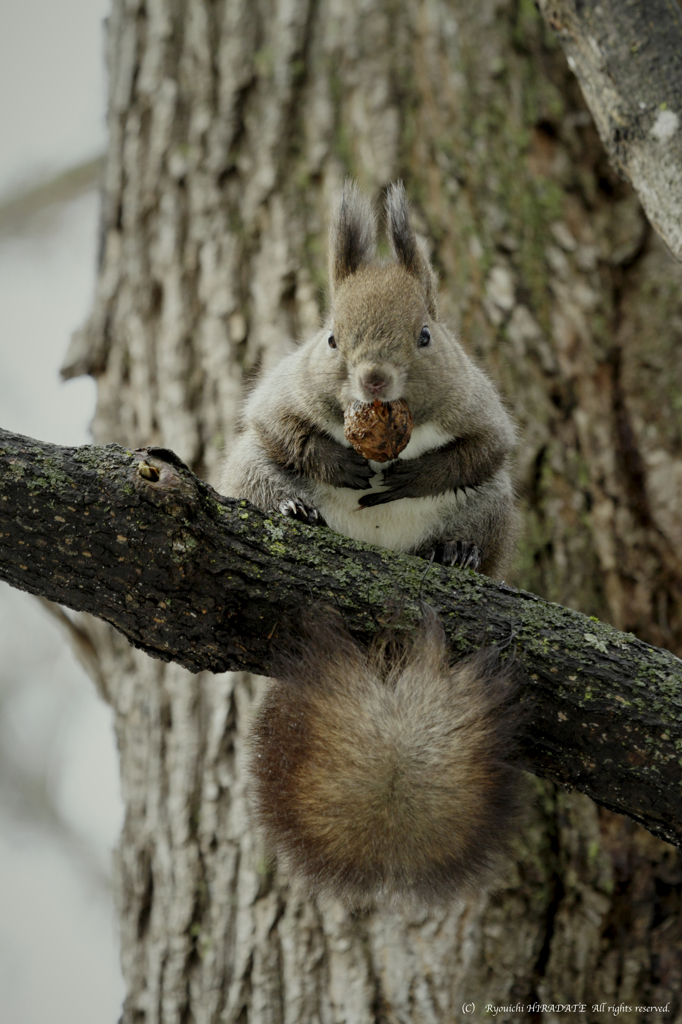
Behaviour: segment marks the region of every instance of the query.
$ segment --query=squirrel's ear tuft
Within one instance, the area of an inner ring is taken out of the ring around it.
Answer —
[[[386,198],[387,234],[395,259],[410,273],[418,279],[424,290],[428,309],[433,317],[437,318],[437,280],[425,251],[417,239],[410,215],[409,205],[402,181],[389,185]]]
[[[345,278],[357,271],[361,265],[371,262],[375,254],[377,230],[376,216],[371,201],[361,193],[357,185],[347,178],[338,210],[332,220],[330,230],[329,277],[332,294]]]

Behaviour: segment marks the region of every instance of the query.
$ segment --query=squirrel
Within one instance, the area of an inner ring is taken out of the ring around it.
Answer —
[[[403,184],[389,185],[386,201],[387,233],[393,259],[376,257],[377,224],[372,202],[349,182],[331,224],[329,261],[330,307],[323,329],[266,373],[245,401],[239,434],[222,468],[221,492],[311,524],[325,525],[351,538],[501,578],[513,551],[517,515],[509,466],[517,435],[495,387],[438,317],[436,277],[413,226]],[[493,652],[482,652],[453,665],[436,612],[425,607],[422,624],[407,640],[390,628],[365,650],[330,611],[309,617],[296,651],[283,657],[252,728],[250,761],[257,819],[268,847],[312,895],[337,897],[355,909],[416,899],[431,905],[488,889],[508,856],[519,818],[518,771],[510,764],[517,714],[511,704],[516,684]],[[366,460],[344,437],[344,411],[352,401],[369,402],[405,400],[414,421],[408,446],[388,465]]]

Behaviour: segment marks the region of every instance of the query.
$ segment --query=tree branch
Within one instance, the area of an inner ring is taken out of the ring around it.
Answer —
[[[671,654],[580,614],[467,571],[449,569],[354,542],[325,528],[312,528],[275,515],[265,515],[247,503],[224,498],[190,472],[173,453],[162,449],[127,450],[118,446],[63,448],[0,431],[0,577],[11,585],[107,620],[133,644],[158,658],[176,661],[193,671],[247,670],[269,675],[277,649],[295,629],[302,607],[318,602],[336,605],[353,634],[365,642],[380,626],[384,610],[398,598],[409,615],[417,616],[420,598],[438,610],[454,652],[462,655],[485,644],[514,654],[530,719],[524,748],[528,769],[584,792],[611,809],[633,817],[662,838],[682,845],[682,662]]]
[[[602,140],[616,169],[631,182],[650,221],[677,259],[682,259],[682,12],[676,0],[568,0],[538,0],[539,6],[549,26],[556,32],[571,68],[578,80]]]

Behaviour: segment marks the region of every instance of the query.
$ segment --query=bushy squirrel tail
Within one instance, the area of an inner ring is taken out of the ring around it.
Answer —
[[[490,650],[451,665],[443,631],[435,613],[426,608],[422,625],[406,641],[391,629],[365,651],[350,636],[339,618],[325,611],[308,624],[298,652],[285,659],[262,704],[252,732],[250,756],[256,816],[267,845],[293,877],[302,878],[310,895],[335,896],[354,908],[416,900],[434,905],[490,887],[508,857],[520,818],[519,771],[510,764],[519,712],[510,703],[517,689],[510,673]]]

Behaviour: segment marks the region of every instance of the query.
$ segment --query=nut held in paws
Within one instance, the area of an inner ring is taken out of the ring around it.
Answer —
[[[410,440],[413,424],[412,415],[406,402],[402,399],[386,403],[377,399],[370,403],[363,403],[356,400],[349,405],[344,414],[344,433],[347,440],[363,457],[376,462],[385,462],[396,458],[405,448]]]

